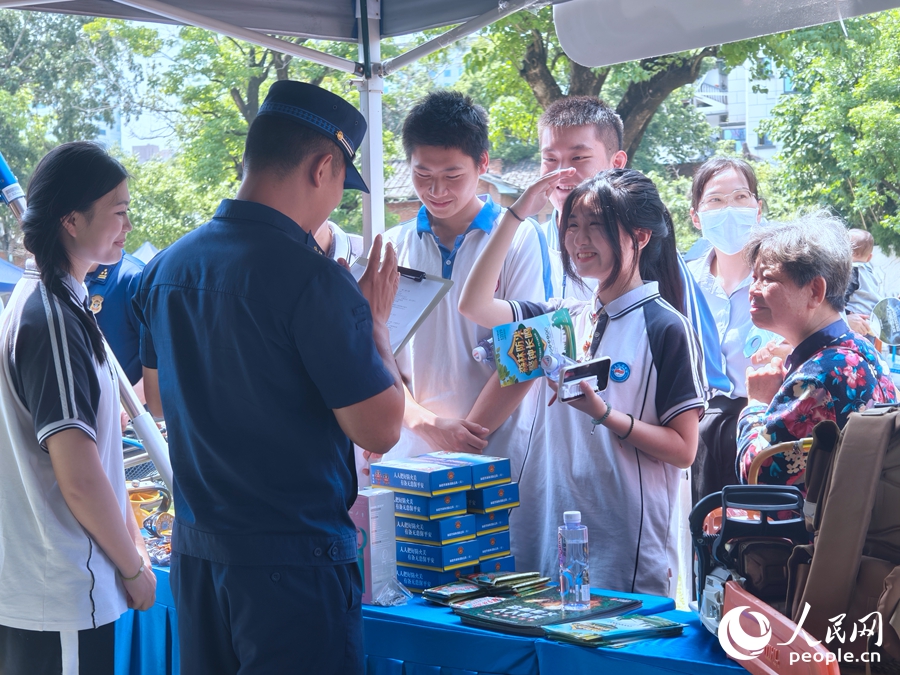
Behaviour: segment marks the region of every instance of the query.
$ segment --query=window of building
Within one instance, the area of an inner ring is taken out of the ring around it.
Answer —
[[[774,147],[774,143],[769,139],[765,133],[759,132],[757,135],[757,148]]]
[[[785,70],[783,76],[783,90],[785,94],[792,93],[796,93],[796,87],[793,78],[793,74],[790,70]]]

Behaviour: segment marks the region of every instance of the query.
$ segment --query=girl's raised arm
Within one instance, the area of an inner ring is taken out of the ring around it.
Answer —
[[[479,256],[468,276],[460,296],[459,311],[469,319],[484,327],[490,328],[513,320],[512,309],[507,301],[494,298],[494,293],[506,255],[510,247],[519,224],[526,218],[536,215],[545,204],[561,178],[573,175],[575,168],[548,173],[526,189],[512,207],[508,208],[491,234],[487,244]]]

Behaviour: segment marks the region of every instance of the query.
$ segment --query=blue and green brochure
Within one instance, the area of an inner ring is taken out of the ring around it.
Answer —
[[[498,374],[502,387],[538,378],[544,376],[541,360],[545,354],[564,355],[575,360],[575,342],[574,327],[568,309],[564,308],[552,312],[520,321],[493,327],[494,355]]]
[[[589,646],[616,646],[630,643],[638,640],[677,636],[681,634],[685,625],[659,616],[631,615],[599,619],[589,619],[556,625],[544,626],[543,629],[547,637],[560,641]]]

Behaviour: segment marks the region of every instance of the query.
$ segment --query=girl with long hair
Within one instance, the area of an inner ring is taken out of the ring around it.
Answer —
[[[567,307],[574,322],[579,362],[607,355],[612,361],[609,386],[599,395],[583,382],[582,397],[564,404],[555,402],[556,383],[548,382],[520,481],[521,507],[513,512],[511,526],[517,568],[556,572],[555,536],[564,510],[579,509],[591,535],[590,564],[592,586],[628,592],[668,595],[678,573],[676,536],[680,483],[696,452],[699,418],[706,401],[698,339],[686,318],[674,308],[682,304],[672,220],[653,183],[638,171],[622,169],[605,170],[571,190],[559,218],[559,239],[564,245],[562,256],[567,275],[599,281],[593,300],[553,299],[547,302],[506,302],[492,297],[504,253],[522,219],[535,215],[568,170],[546,175],[533,184],[505,214],[467,280],[460,302],[460,311],[475,322],[491,327]]]
[[[89,308],[84,279],[91,265],[118,262],[131,226],[127,214],[129,199],[126,170],[99,145],[77,141],[59,146],[41,159],[30,182],[22,225],[25,246],[35,259],[15,289],[0,322],[0,417],[0,672],[40,675],[113,674],[115,621],[129,607],[146,610],[154,603],[156,583],[144,543],[125,493],[117,376],[109,360],[106,343]]]

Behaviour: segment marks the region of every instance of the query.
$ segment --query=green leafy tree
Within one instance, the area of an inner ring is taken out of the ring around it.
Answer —
[[[773,111],[773,118],[762,127],[771,137],[783,144],[778,172],[780,194],[799,208],[829,207],[848,221],[851,226],[870,230],[879,245],[900,253],[900,65],[900,12],[892,10],[869,17],[845,21],[849,36],[840,40],[835,48],[823,51],[810,42],[799,45],[785,65],[791,68],[796,94],[783,98]]]
[[[475,42],[466,62],[469,78],[466,84],[481,100],[489,101],[492,118],[499,121],[506,139],[492,138],[495,146],[502,140],[535,143],[534,130],[537,117],[552,102],[566,95],[601,95],[613,102],[624,123],[624,147],[630,159],[634,159],[655,114],[670,94],[695,81],[709,65],[709,58],[717,54],[718,48],[714,47],[601,68],[587,68],[569,59],[559,45],[553,25],[551,7],[534,12],[518,12],[485,29],[482,39]],[[702,128],[705,123],[700,117],[694,119]],[[514,118],[518,124],[506,123]]]
[[[140,70],[136,65],[137,54],[111,30],[109,22],[85,17],[16,10],[0,10],[0,149],[24,188],[38,160],[58,143],[95,138],[101,125],[113,122],[117,111],[125,118],[135,109],[134,87],[140,82]],[[18,232],[14,217],[4,209],[0,214],[0,246],[8,253],[14,253]],[[152,31],[131,26],[121,28],[135,39],[142,34],[146,46],[153,47],[149,41]]]
[[[152,95],[145,105],[147,109],[163,116],[179,146],[179,161],[201,201],[213,204],[236,190],[242,176],[242,154],[248,128],[255,118],[271,84],[277,80],[290,79],[307,82],[326,88],[358,105],[358,92],[352,83],[352,76],[311,62],[194,27],[183,27],[176,36],[162,41],[161,51],[172,63],[148,79]],[[331,218],[349,232],[362,232],[362,217],[359,192],[348,191]],[[357,59],[356,46],[348,43],[317,42],[300,38],[283,38],[289,41],[347,58]],[[387,156],[399,155],[393,131],[396,125],[386,125],[384,140]],[[384,96],[387,110],[400,108],[399,100],[410,93],[408,88],[398,88],[396,94]],[[185,223],[193,221],[193,212],[184,214]],[[385,58],[391,55],[390,43],[384,46]],[[387,214],[387,226],[393,224],[392,214]]]
[[[222,198],[233,195],[233,189],[228,180],[220,180],[219,185],[208,185],[205,190],[199,190],[191,175],[192,168],[186,164],[181,154],[169,159],[155,159],[139,164],[135,155],[128,154],[120,157],[130,174],[129,188],[132,199],[129,210],[129,217],[134,229],[128,236],[127,249],[132,252],[147,240],[161,250],[208,220]]]
[[[466,58],[467,72],[461,85],[489,108],[492,118],[492,142],[495,150],[514,159],[534,154],[537,150],[536,121],[542,111],[552,102],[566,95],[599,95],[613,105],[624,123],[624,148],[633,167],[648,171],[710,154],[710,142],[715,132],[689,103],[692,93],[690,87],[716,59],[726,69],[747,63],[754,78],[766,80],[775,68],[779,73],[794,67],[797,52],[804,49],[840,58],[849,48],[839,24],[831,24],[599,68],[589,68],[570,61],[559,45],[552,20],[552,9],[547,7],[535,12],[517,12],[484,30]]]

